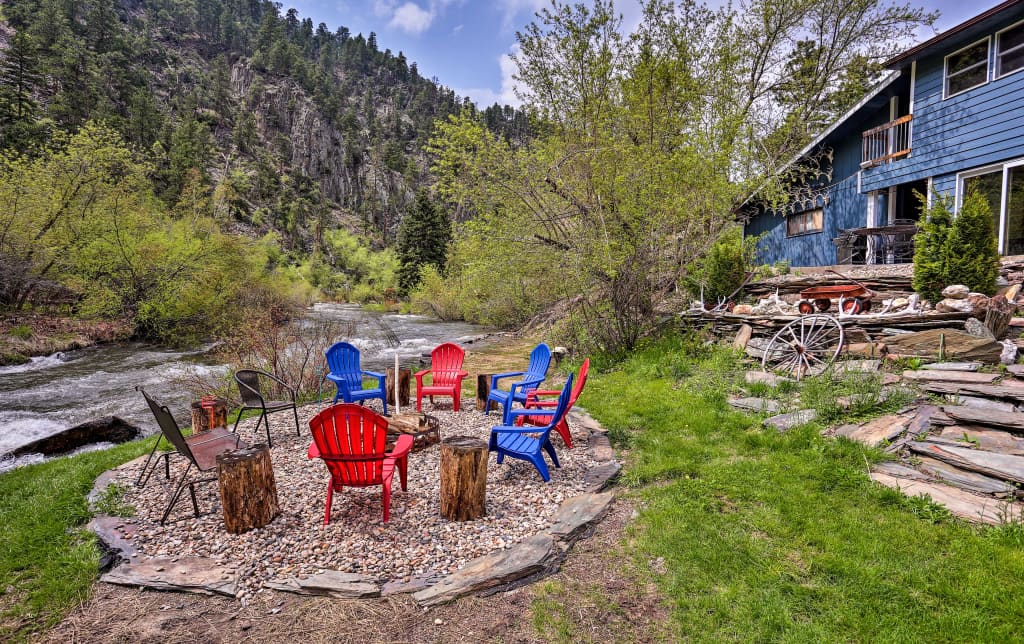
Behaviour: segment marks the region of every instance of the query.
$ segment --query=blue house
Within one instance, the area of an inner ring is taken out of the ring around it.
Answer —
[[[801,180],[790,203],[778,210],[749,212],[745,235],[766,235],[760,246],[762,262],[788,261],[792,266],[822,266],[853,263],[891,263],[911,260],[914,225],[921,217],[921,204],[915,193],[931,196],[935,192],[952,196],[957,209],[967,190],[977,190],[989,198],[1003,255],[1024,255],[1024,0],[1008,0],[900,54],[885,63],[890,73],[845,115],[802,150],[795,163],[819,167],[820,171]]]

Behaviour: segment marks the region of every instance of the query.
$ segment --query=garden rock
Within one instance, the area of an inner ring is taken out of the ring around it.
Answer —
[[[807,409],[768,418],[764,421],[766,425],[773,427],[780,432],[785,432],[795,427],[811,422],[817,418],[817,411],[813,409]]]
[[[972,313],[974,310],[974,306],[968,299],[951,299],[947,298],[942,300],[936,304],[936,310],[940,312],[949,313],[957,312],[964,313]]]
[[[233,569],[219,565],[211,559],[200,557],[177,557],[173,558],[157,557],[142,562],[126,563],[115,568],[101,577],[101,581],[113,584],[162,590],[176,590],[209,595],[218,594],[235,597],[237,585],[237,572]]]
[[[1000,363],[1004,365],[1012,365],[1016,363],[1018,351],[1017,346],[1012,342],[1008,340],[1005,340],[1001,343],[1003,347],[1000,357]]]
[[[604,516],[609,508],[614,498],[614,493],[608,493],[586,494],[575,497],[564,502],[552,520],[553,524],[549,530],[550,534],[561,541],[572,543],[578,540]]]
[[[15,457],[38,453],[48,456],[66,453],[87,445],[103,442],[121,443],[136,439],[141,433],[139,428],[116,416],[108,416],[102,418],[86,422],[16,448],[12,453]]]
[[[734,307],[732,313],[738,315],[749,315],[753,313],[753,306],[746,304],[739,304]]]
[[[779,403],[774,400],[752,397],[746,398],[738,398],[728,400],[728,404],[732,407],[746,411],[777,413],[780,408]]]
[[[271,589],[306,595],[323,595],[341,599],[353,599],[378,597],[381,593],[380,587],[370,579],[362,575],[331,570],[328,570],[304,579],[290,579],[283,581],[270,580],[264,584]]]
[[[618,475],[621,470],[621,466],[616,460],[608,463],[590,468],[584,476],[584,481],[589,492],[599,492],[607,488],[614,480]]]
[[[988,329],[982,321],[972,317],[967,319],[964,326],[966,332],[973,336],[992,340],[996,339],[992,332]]]
[[[955,285],[950,285],[943,289],[941,293],[943,298],[952,299],[966,299],[970,293],[968,286],[957,284]]]

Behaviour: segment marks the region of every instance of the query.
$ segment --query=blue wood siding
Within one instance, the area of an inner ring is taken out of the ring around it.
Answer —
[[[952,173],[946,175],[935,177],[933,179],[932,186],[932,190],[937,193],[947,195],[951,198],[955,196],[956,184],[956,173]]]
[[[857,179],[855,174],[832,186],[828,192],[828,203],[823,209],[823,232],[807,234],[786,238],[785,217],[769,212],[754,216],[745,226],[745,236],[765,235],[759,246],[758,261],[771,264],[780,261],[787,261],[793,266],[816,266],[836,264],[836,249],[833,241],[840,229],[864,226],[866,221],[867,196],[857,193]]]
[[[1024,72],[1017,72],[944,100],[943,90],[944,56],[969,43],[956,40],[936,55],[921,59],[917,65],[910,157],[863,171],[862,189],[866,192],[933,176],[937,177],[976,167],[1024,156]],[[1007,26],[1024,17],[1024,8],[1017,9],[1000,18],[1000,26]],[[990,68],[994,67],[995,43],[994,33],[1001,27],[993,27],[982,35],[993,35],[990,53]]]

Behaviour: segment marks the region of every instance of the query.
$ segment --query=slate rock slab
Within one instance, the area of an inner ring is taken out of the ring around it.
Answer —
[[[440,605],[472,593],[492,594],[519,586],[556,569],[566,554],[553,535],[543,533],[532,536],[510,549],[488,554],[473,560],[463,567],[432,586],[411,595],[419,605],[426,607]]]
[[[198,557],[182,557],[175,560],[168,558],[156,558],[141,562],[124,563],[103,575],[100,580],[107,583],[161,590],[182,591],[208,595],[217,594],[235,597],[237,590],[237,572],[233,569],[222,566],[210,559]]]
[[[588,492],[600,492],[610,486],[621,470],[621,465],[615,461],[593,467],[588,470],[584,476],[584,483],[586,484]]]
[[[557,539],[569,543],[574,543],[591,529],[595,524],[601,520],[608,510],[614,498],[614,493],[585,494],[569,499],[563,503],[552,519],[552,525],[548,532]]]
[[[124,518],[105,516],[95,516],[86,527],[94,533],[104,546],[130,562],[135,563],[139,561],[138,552],[128,538],[134,531],[135,525]]]
[[[872,447],[876,446],[897,436],[905,430],[912,419],[895,415],[885,415],[859,426],[845,426],[836,432],[836,434]]]
[[[780,406],[778,402],[773,400],[754,397],[749,397],[745,398],[728,399],[728,404],[732,407],[746,411],[776,413],[780,410]]]
[[[593,459],[600,461],[611,461],[614,457],[614,453],[607,435],[603,433],[593,433],[588,438],[588,450]]]
[[[745,374],[745,382],[748,384],[762,383],[771,386],[776,386],[781,382],[793,382],[792,379],[779,376],[773,373],[761,371],[747,371]]]
[[[384,597],[392,595],[414,593],[425,589],[440,580],[440,575],[434,573],[411,577],[408,581],[391,581],[384,584],[381,588],[380,595]]]
[[[271,589],[305,595],[328,596],[341,599],[354,599],[379,597],[381,593],[380,587],[370,579],[362,575],[330,570],[305,578],[291,578],[284,580],[273,580],[264,584]]]
[[[813,409],[806,409],[772,417],[765,420],[765,424],[776,429],[781,432],[787,431],[795,427],[811,422],[817,418],[817,411]]]

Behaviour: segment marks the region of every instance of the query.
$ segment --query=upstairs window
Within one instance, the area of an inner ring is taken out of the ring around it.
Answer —
[[[1024,68],[1024,21],[997,34],[996,49],[996,78],[1000,77]]]
[[[988,82],[989,39],[987,38],[946,57],[945,62],[944,95],[947,98]]]
[[[786,222],[786,236],[790,237],[807,234],[823,232],[823,210],[819,208],[811,210],[794,214],[787,217]]]

